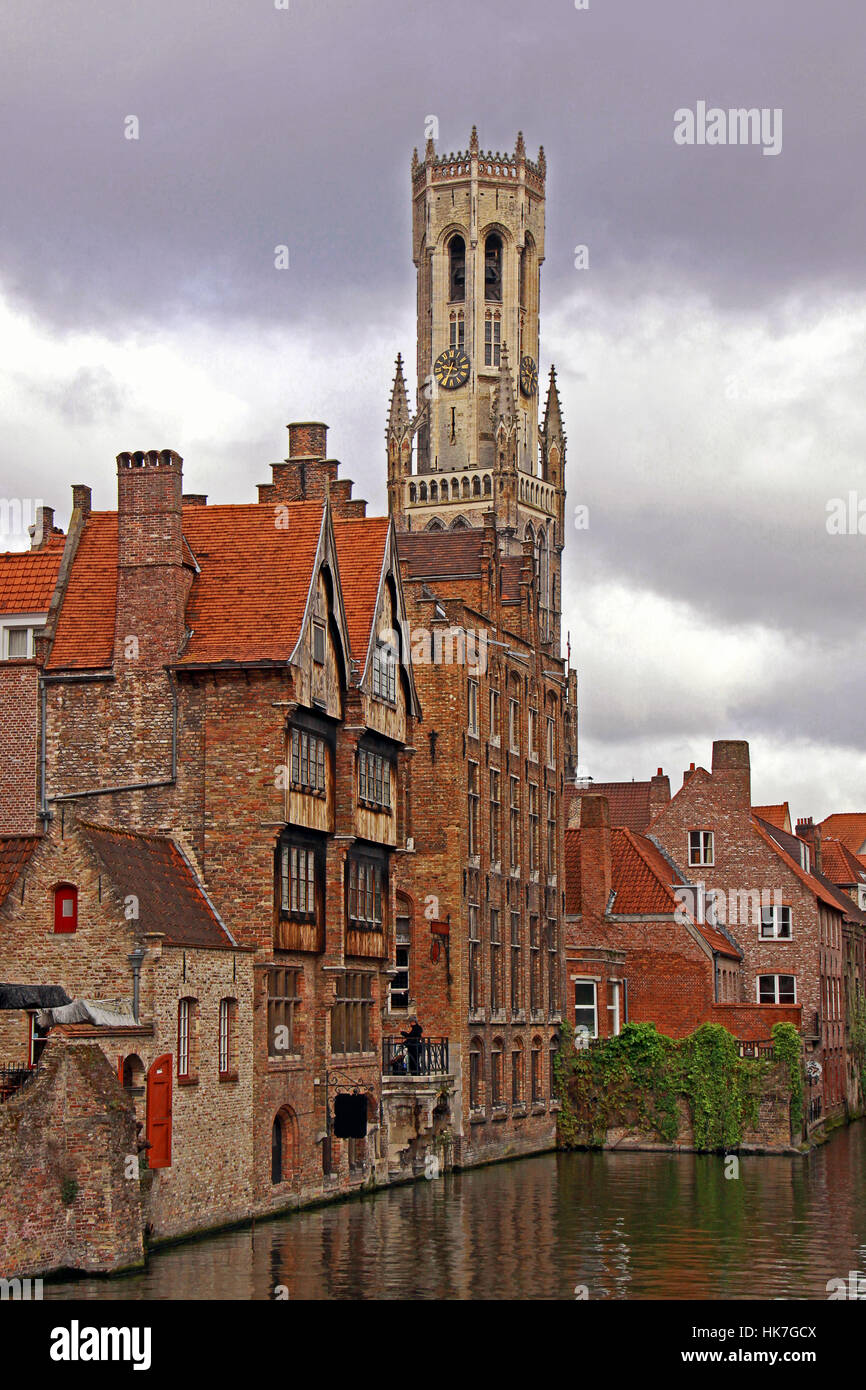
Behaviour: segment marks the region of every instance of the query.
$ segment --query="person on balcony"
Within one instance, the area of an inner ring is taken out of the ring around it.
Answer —
[[[402,1032],[401,1035],[405,1041],[405,1054],[407,1059],[408,1073],[415,1075],[421,1074],[422,1049],[421,1039],[424,1031],[416,1020],[408,1031]]]

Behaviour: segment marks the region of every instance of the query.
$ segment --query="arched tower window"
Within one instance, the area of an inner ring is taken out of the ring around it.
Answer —
[[[449,257],[449,302],[463,302],[465,298],[465,243],[463,237],[458,234],[452,236],[448,245]]]
[[[485,241],[485,299],[490,302],[502,302],[502,285],[503,251],[502,238],[496,233],[489,233]]]

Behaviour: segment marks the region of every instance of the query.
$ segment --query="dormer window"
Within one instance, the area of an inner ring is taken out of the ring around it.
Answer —
[[[312,626],[312,649],[313,661],[318,665],[324,665],[325,659],[325,625],[317,621],[313,621]]]
[[[387,643],[378,641],[373,653],[372,668],[372,683],[373,695],[391,704],[396,704],[396,658],[393,648]]]
[[[77,887],[66,884],[60,884],[54,889],[54,934],[66,934],[75,932],[77,928],[78,898]]]

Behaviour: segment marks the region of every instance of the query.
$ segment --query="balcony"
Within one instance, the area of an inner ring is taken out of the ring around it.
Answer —
[[[0,1065],[0,1103],[5,1102],[13,1095],[35,1075],[37,1067],[16,1063]]]
[[[382,1050],[382,1076],[402,1078],[440,1076],[449,1075],[449,1039],[444,1037],[424,1037],[406,1040],[400,1037],[388,1037],[383,1039]]]

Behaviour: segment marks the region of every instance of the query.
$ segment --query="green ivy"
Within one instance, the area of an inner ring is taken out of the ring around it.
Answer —
[[[796,1028],[791,1023],[777,1023],[772,1027],[771,1032],[777,1059],[788,1064],[791,1086],[791,1113],[792,1131],[799,1136],[802,1130],[804,1104],[804,1084],[802,1060],[802,1040]]]
[[[773,1063],[767,1060],[741,1059],[735,1037],[719,1024],[704,1024],[684,1039],[674,1040],[659,1032],[652,1023],[627,1024],[619,1034],[590,1049],[574,1050],[574,1028],[563,1023],[561,1049],[554,1066],[560,1108],[558,1130],[561,1147],[602,1146],[606,1132],[616,1124],[655,1135],[661,1142],[674,1143],[679,1135],[683,1105],[687,1107],[692,1119],[695,1148],[705,1151],[725,1151],[739,1146],[745,1130],[757,1123],[758,1104],[765,1078]],[[798,1130],[802,1121],[802,1078],[799,1034],[786,1023],[772,1029],[777,1058],[789,1064],[792,1090],[792,1115]]]

